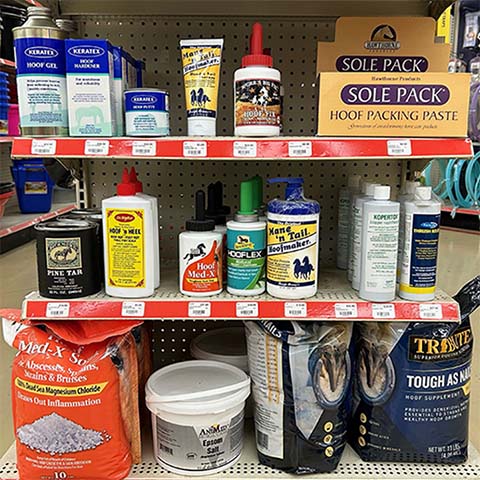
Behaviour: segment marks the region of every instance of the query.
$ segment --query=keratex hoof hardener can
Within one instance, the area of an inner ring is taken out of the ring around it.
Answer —
[[[168,92],[156,89],[145,89],[140,88],[125,91],[125,127],[127,136],[167,136],[170,134],[169,121],[169,96]]]
[[[66,299],[82,297],[98,292],[101,288],[98,256],[99,254],[95,223],[84,221],[65,223],[53,221],[41,223],[35,226],[37,241],[37,259],[39,290],[41,295],[48,298]]]

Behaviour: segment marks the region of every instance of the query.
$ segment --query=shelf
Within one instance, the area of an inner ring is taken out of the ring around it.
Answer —
[[[467,138],[416,138],[410,139],[299,137],[251,138],[229,137],[196,137],[128,138],[82,138],[64,137],[35,139],[24,137],[18,137],[13,140],[12,158],[36,157],[69,158],[126,158],[146,159],[153,158],[201,160],[206,158],[227,160],[252,159],[285,159],[294,160],[317,159],[358,159],[405,158],[409,159],[424,158],[470,158],[472,154],[472,142]]]
[[[480,217],[480,208],[456,208],[455,210],[455,214],[473,215],[476,216]],[[451,213],[454,211],[454,207],[451,205],[445,205],[441,207],[442,212],[447,212]]]
[[[8,136],[0,136],[0,144],[5,144],[14,142],[13,141],[14,137]]]
[[[469,459],[465,464],[457,465],[397,463],[363,462],[351,448],[347,445],[338,468],[334,472],[307,476],[308,480],[392,480],[396,479],[413,480],[422,480],[429,478],[437,480],[444,479],[480,479],[480,456],[477,450],[470,444],[469,449]],[[291,475],[259,464],[257,457],[252,428],[248,421],[244,448],[240,460],[233,466],[227,470],[216,475],[202,476],[201,478],[214,480],[235,479],[256,479],[273,480],[280,478],[300,479],[299,475]],[[151,441],[143,443],[144,452],[142,464],[134,465],[126,480],[166,480],[197,479],[200,477],[182,476],[170,473],[157,464],[152,454]],[[15,448],[13,444],[0,461],[0,480],[15,480],[19,478],[15,463]]]
[[[102,293],[89,297],[72,300],[55,300],[43,298],[34,292],[26,297],[23,304],[23,318],[32,319],[68,318],[75,319],[117,319],[121,318],[158,319],[228,319],[236,320],[271,319],[306,320],[355,320],[416,321],[459,321],[458,305],[450,296],[439,290],[434,302],[410,302],[397,298],[394,302],[377,304],[360,299],[355,291],[348,284],[343,270],[320,271],[319,293],[314,297],[304,300],[290,300],[276,299],[266,294],[254,297],[241,297],[231,295],[225,292],[214,297],[188,297],[178,293],[177,272],[172,270],[161,270],[162,285],[152,297],[141,299],[122,299],[110,297]]]
[[[10,67],[15,68],[15,62],[12,61],[7,59],[0,58],[0,65],[2,65]]]

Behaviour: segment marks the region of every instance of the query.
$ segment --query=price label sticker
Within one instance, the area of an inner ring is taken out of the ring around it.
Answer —
[[[46,309],[46,318],[68,318],[70,309],[70,304],[66,302],[48,302]]]
[[[124,301],[122,304],[122,311],[121,315],[127,317],[143,317],[145,310],[145,302]]]
[[[421,319],[431,320],[433,319],[438,320],[442,319],[442,308],[440,304],[419,304],[419,311]]]
[[[257,156],[257,146],[256,142],[251,142],[235,141],[233,145],[233,157],[248,157],[252,158]]]
[[[353,304],[347,303],[336,303],[335,306],[335,317],[338,318],[358,318],[357,304],[351,303]]]
[[[86,155],[99,155],[104,156],[108,155],[109,151],[110,142],[107,140],[85,140],[84,153]]]
[[[312,141],[289,141],[288,144],[288,151],[289,157],[312,157]]]
[[[188,307],[188,313],[189,317],[210,317],[211,315],[211,306],[210,302],[189,302]]]
[[[407,139],[405,140],[387,140],[387,151],[389,156],[412,156],[411,141]]]
[[[303,302],[286,302],[284,305],[284,316],[287,317],[301,318],[307,316],[307,304]]]
[[[183,155],[186,157],[207,157],[207,143],[203,141],[184,141],[183,144]]]
[[[56,152],[56,140],[49,139],[47,140],[36,139],[32,139],[31,148],[31,154],[38,155],[54,155]]]
[[[156,141],[133,141],[132,146],[132,156],[156,156]]]
[[[395,305],[393,304],[372,304],[372,314],[373,318],[378,319],[391,319],[395,318]]]
[[[239,317],[258,317],[258,303],[256,302],[237,302],[236,305],[236,316]]]

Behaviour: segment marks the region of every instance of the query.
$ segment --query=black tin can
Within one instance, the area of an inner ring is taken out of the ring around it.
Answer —
[[[98,292],[101,288],[98,253],[97,227],[95,223],[82,220],[74,222],[49,221],[41,223],[35,226],[37,241],[37,260],[39,291],[41,295],[48,298],[63,299],[72,299],[87,296]]]

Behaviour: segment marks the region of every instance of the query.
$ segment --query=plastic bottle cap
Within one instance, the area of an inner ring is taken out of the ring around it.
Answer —
[[[360,188],[361,181],[362,177],[359,175],[350,175],[348,178],[348,187],[351,188]]]
[[[188,136],[205,136],[212,137],[216,136],[216,118],[200,117],[187,118]]]
[[[129,170],[125,167],[123,171],[122,177],[122,181],[117,186],[117,195],[120,196],[135,196],[136,191],[135,186],[134,184],[130,183],[130,179],[128,171]]]
[[[215,226],[215,222],[211,219],[207,219],[205,215],[205,195],[204,191],[200,190],[196,192],[195,199],[195,217],[192,219],[186,221],[186,229],[190,231],[210,231],[214,230]]]
[[[415,191],[415,199],[422,200],[431,200],[432,194],[432,187],[430,186],[418,186]]]
[[[364,182],[361,182],[361,192],[362,194],[366,194],[368,184],[369,185],[371,185],[371,182],[366,181],[362,181]]]
[[[215,185],[216,205],[219,212],[224,215],[228,215],[232,212],[230,206],[227,206],[223,204],[224,195],[223,194],[223,184],[220,180],[215,183]]]
[[[242,57],[242,67],[254,66],[258,66],[273,67],[273,60],[272,56],[264,54],[263,49],[263,28],[261,24],[257,22],[252,27],[252,33],[250,39],[250,53]]]
[[[374,197],[372,196],[374,196],[375,187],[379,184],[377,184],[369,182],[367,182],[363,185],[366,185],[365,190],[365,195]]]
[[[215,225],[226,225],[226,215],[222,212],[218,203],[217,186],[213,183],[209,183],[207,191],[207,203],[206,218],[209,219],[214,220]]]
[[[255,175],[251,180],[253,184],[253,208],[258,211],[258,210],[261,206],[263,202],[263,181],[262,179],[259,175]]]
[[[408,194],[414,194],[416,189],[418,185],[418,183],[414,181],[406,181],[405,188],[405,193]]]
[[[135,192],[138,193],[142,193],[143,191],[143,184],[138,179],[135,168],[133,166],[130,171],[130,177],[129,175],[130,183],[132,183],[135,187]]]
[[[255,215],[253,200],[253,180],[241,182],[240,189],[240,208],[237,214],[241,216],[246,215]]]
[[[374,199],[377,200],[389,200],[390,198],[390,186],[382,185],[375,185],[374,190]]]
[[[298,197],[302,197],[303,193],[303,189],[304,179],[301,177],[282,177],[280,178],[273,178],[268,180],[268,184],[277,183],[286,183],[287,185],[286,187],[285,198],[288,199],[292,196]]]

